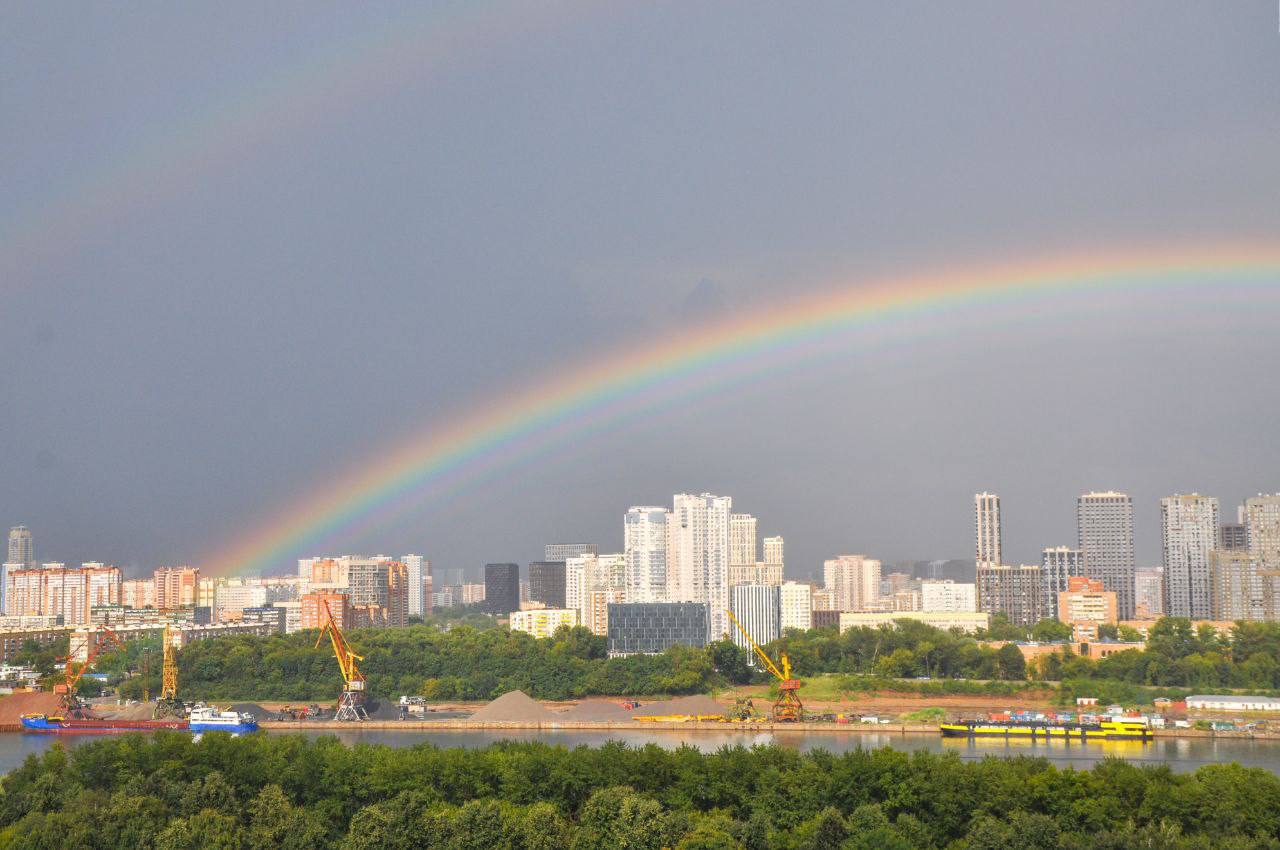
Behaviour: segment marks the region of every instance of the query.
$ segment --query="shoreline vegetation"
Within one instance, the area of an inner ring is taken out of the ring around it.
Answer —
[[[801,698],[820,701],[880,692],[1013,697],[1042,692],[1052,704],[1070,707],[1078,696],[1096,697],[1102,704],[1149,705],[1157,696],[1177,700],[1195,692],[1280,693],[1280,623],[1241,622],[1225,636],[1178,618],[1165,618],[1152,625],[1146,649],[1119,652],[1097,661],[1073,653],[1069,644],[1028,664],[1015,645],[989,646],[986,641],[1061,637],[1062,625],[1048,620],[1029,628],[1013,627],[997,616],[989,632],[973,636],[907,621],[880,628],[792,630],[765,648],[775,656],[785,650],[806,686]],[[352,631],[350,637],[375,699],[415,694],[432,702],[483,701],[517,689],[543,700],[711,693],[748,686],[770,686],[771,678],[751,666],[748,652],[725,639],[701,648],[675,647],[659,655],[608,658],[605,639],[582,628],[565,628],[545,640],[498,626],[494,619],[470,613],[462,618],[437,618],[407,627]],[[179,654],[180,683],[187,700],[330,701],[334,697],[338,671],[326,646],[316,647],[313,633],[261,637],[238,636],[193,642]],[[110,673],[122,697],[137,699],[159,690],[159,664],[147,655],[158,650],[142,641],[125,652],[105,655],[98,667]],[[52,681],[57,649],[32,647],[19,662],[35,664]]]
[[[595,850],[676,848],[680,850],[911,850],[1072,850],[1150,847],[1166,850],[1258,850],[1276,847],[1280,832],[1280,778],[1263,769],[1215,763],[1186,774],[1109,758],[1087,770],[1061,769],[1036,756],[968,761],[951,754],[909,753],[887,749],[800,753],[775,746],[725,747],[715,752],[617,744],[572,749],[533,742],[495,744],[482,749],[342,745],[334,736],[271,735],[236,738],[213,732],[197,743],[189,735],[159,733],[102,740],[31,756],[0,783],[0,850],[150,848],[154,850],[301,850],[305,848],[474,850]]]

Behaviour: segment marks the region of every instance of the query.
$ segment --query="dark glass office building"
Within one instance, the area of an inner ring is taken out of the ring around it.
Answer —
[[[548,608],[563,609],[566,604],[566,563],[561,559],[529,563],[529,597],[531,601],[541,602]]]
[[[709,637],[709,618],[708,605],[701,603],[682,602],[678,603],[610,603],[607,610],[608,623],[607,642],[609,655],[621,655],[661,653],[675,644],[701,648],[707,645]]]
[[[513,563],[490,563],[485,565],[485,611],[500,616],[506,616],[520,609],[520,596],[519,566]]]

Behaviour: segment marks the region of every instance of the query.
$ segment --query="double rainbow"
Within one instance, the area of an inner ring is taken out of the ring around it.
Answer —
[[[1103,310],[1112,295],[1150,292],[1164,298],[1241,296],[1259,309],[1276,310],[1280,302],[1280,248],[1231,246],[1208,249],[1078,257],[995,268],[928,274],[833,288],[688,329],[660,342],[629,348],[581,367],[556,373],[520,392],[502,396],[451,417],[368,459],[318,492],[307,494],[227,549],[201,561],[212,573],[248,573],[277,569],[325,544],[350,538],[488,476],[500,475],[541,452],[646,414],[677,399],[698,396],[725,384],[769,374],[784,364],[803,364],[875,331],[909,337],[933,317],[945,323],[994,305],[1035,312],[1052,307],[1057,300],[1090,300]]]

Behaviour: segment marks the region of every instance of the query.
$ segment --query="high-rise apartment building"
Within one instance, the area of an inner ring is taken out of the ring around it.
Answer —
[[[1116,593],[1120,620],[1133,619],[1135,607],[1134,594],[1135,572],[1132,500],[1127,494],[1109,491],[1082,494],[1077,501],[1077,520],[1078,542],[1085,576],[1102,580],[1106,589]]]
[[[781,614],[781,628],[784,633],[788,629],[797,629],[806,631],[813,627],[813,607],[812,600],[813,586],[807,582],[786,581],[779,586],[779,595]]]
[[[1218,621],[1259,620],[1268,619],[1267,602],[1264,592],[1264,579],[1256,561],[1248,550],[1214,550],[1209,553],[1209,566],[1213,600],[1211,618]]]
[[[321,591],[304,594],[300,599],[299,622],[299,629],[321,629],[331,618],[340,630],[353,628],[355,617],[348,595],[336,592]]]
[[[121,590],[121,604],[126,607],[133,608],[156,608],[155,584],[154,579],[134,579],[122,581]]]
[[[984,492],[974,495],[975,525],[975,563],[979,565],[984,564],[1003,564],[1000,498],[995,494]]]
[[[764,537],[763,544],[763,563],[771,565],[784,565],[784,539],[782,536]]]
[[[629,509],[624,518],[624,552],[626,559],[626,589],[628,602],[658,602],[667,600],[668,548],[668,528],[670,513],[666,508],[653,506],[636,506]]]
[[[181,567],[163,567],[156,569],[154,573],[156,607],[162,610],[196,606],[199,578],[199,568],[183,566]]]
[[[881,573],[881,561],[858,554],[846,554],[824,561],[824,586],[831,594],[831,602],[838,611],[855,611],[873,607],[879,600]]]
[[[1156,619],[1163,614],[1163,569],[1158,568],[1137,569],[1135,575],[1135,614],[1138,619]]]
[[[599,636],[606,636],[608,624],[608,605],[626,602],[626,559],[623,553],[588,555],[569,558],[566,562],[566,608],[578,611],[580,624]]]
[[[1245,500],[1244,515],[1249,551],[1264,571],[1280,571],[1280,494],[1260,495]]]
[[[758,532],[758,523],[757,518],[750,514],[743,514],[735,513],[730,515],[729,524],[729,565],[755,565],[756,561]]]
[[[8,556],[5,564],[16,565],[21,568],[33,568],[37,566],[35,558],[33,537],[30,529],[23,524],[10,528],[8,539]]]
[[[566,561],[538,561],[529,563],[529,572],[530,600],[542,603],[547,609],[562,609],[566,607]]]
[[[1066,546],[1045,548],[1042,552],[1042,578],[1044,582],[1043,596],[1044,600],[1056,600],[1059,593],[1066,591],[1071,577],[1083,575],[1083,567],[1080,551]]]
[[[405,565],[407,572],[408,598],[407,603],[409,616],[416,617],[423,617],[429,614],[431,609],[430,580],[430,562],[420,555],[414,554],[406,554],[399,561]]]
[[[726,612],[730,602],[728,578],[729,556],[729,522],[732,506],[732,498],[703,493],[698,495],[676,493],[669,523],[669,539],[667,579],[667,594],[670,601],[705,603],[708,607],[708,618],[712,639],[718,639],[728,633],[729,624]]]
[[[926,580],[921,582],[921,610],[928,613],[959,612],[977,612],[976,583],[959,583],[949,579],[943,580]]]
[[[1031,625],[1046,617],[1046,607],[1043,600],[1043,581],[1040,565],[1006,565],[980,564],[977,569],[977,601],[979,611],[991,615],[1004,613],[1012,623],[1019,625]]]
[[[87,625],[91,619],[91,611],[94,606],[120,605],[122,578],[121,571],[115,567],[89,561],[78,568],[70,568],[61,563],[49,563],[38,567],[9,570],[5,577],[5,604],[4,611],[7,616],[61,616],[65,626]]]
[[[731,603],[734,616],[754,642],[761,647],[781,637],[781,595],[779,586],[751,585],[741,585],[731,588]],[[751,653],[751,662],[754,666],[758,663],[749,643],[739,630],[731,624],[730,633],[734,643]]]
[[[566,561],[570,558],[598,554],[598,548],[596,544],[590,543],[554,543],[544,545],[544,561]]]
[[[1160,499],[1162,548],[1164,585],[1164,611],[1167,616],[1186,617],[1196,620],[1206,620],[1212,617],[1212,584],[1209,565],[1209,553],[1215,549],[1219,530],[1219,508],[1217,499],[1196,494],[1177,495]]]
[[[520,590],[519,567],[516,563],[488,563],[484,569],[484,600],[486,609],[489,613],[499,616],[506,616],[520,608]]]

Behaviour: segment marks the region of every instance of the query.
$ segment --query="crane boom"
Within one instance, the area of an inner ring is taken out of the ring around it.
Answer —
[[[726,610],[726,614],[770,672],[781,681],[789,679],[790,675],[784,675],[765,652],[752,638],[730,610]]]

